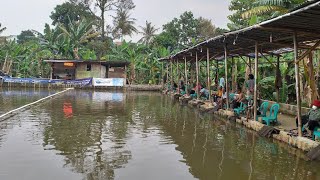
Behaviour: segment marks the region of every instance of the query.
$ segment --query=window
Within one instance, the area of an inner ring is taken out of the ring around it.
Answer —
[[[91,64],[87,64],[87,71],[91,71]]]

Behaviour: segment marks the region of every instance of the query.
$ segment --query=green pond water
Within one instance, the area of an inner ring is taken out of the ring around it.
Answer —
[[[15,89],[1,88],[0,86],[0,115],[4,113],[19,107],[38,100],[52,94],[56,93],[58,91],[52,90],[51,91],[40,89],[35,89],[37,90],[27,88],[22,90],[20,89]]]
[[[71,90],[64,94],[16,115],[8,120],[0,123],[0,180],[93,180],[118,179],[123,180],[130,179],[145,180],[206,179],[244,180],[251,179],[294,179],[309,180],[320,179],[320,162],[307,162],[301,157],[303,153],[284,144],[264,138],[258,137],[256,133],[219,118],[200,113],[196,110],[173,102],[169,97],[156,93],[124,93],[79,91]],[[29,93],[26,101],[18,101],[23,95],[14,96],[6,95],[2,92],[2,99],[7,98],[9,103],[4,102],[0,105],[10,109],[29,100],[37,99],[40,95]]]

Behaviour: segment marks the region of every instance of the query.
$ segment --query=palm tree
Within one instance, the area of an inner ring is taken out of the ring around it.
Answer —
[[[255,0],[257,1],[253,4],[256,5],[251,9],[247,11],[242,14],[242,18],[255,18],[251,24],[257,23],[257,17],[262,15],[269,14],[271,15],[271,18],[287,13],[292,9],[300,5],[305,2],[307,1],[305,0]]]
[[[150,44],[156,35],[155,33],[159,30],[159,28],[155,28],[155,26],[153,26],[151,22],[146,21],[146,26],[144,27],[140,26],[140,27],[142,30],[140,33],[144,36],[138,41],[141,43],[148,45]]]
[[[114,21],[114,24],[115,28],[113,31],[113,33],[114,37],[119,38],[122,40],[125,35],[129,35],[130,37],[139,30],[134,27],[136,19],[130,17],[129,10],[121,9],[121,8],[117,10],[117,14],[113,21]]]
[[[6,27],[1,28],[2,24],[0,22],[0,34],[7,29],[6,28]]]
[[[101,33],[96,32],[92,26],[93,24],[93,22],[88,22],[84,19],[81,20],[76,22],[72,22],[70,23],[68,28],[61,25],[59,27],[62,31],[66,38],[67,36],[68,40],[69,38],[70,44],[73,50],[73,54],[75,59],[80,59],[79,56],[78,51],[80,46],[84,44],[89,42],[89,40],[94,38],[98,36]]]

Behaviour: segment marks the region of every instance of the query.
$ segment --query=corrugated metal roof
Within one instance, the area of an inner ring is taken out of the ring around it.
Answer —
[[[315,42],[320,40],[320,0],[316,0],[308,3],[289,13],[253,26],[235,31],[229,32],[200,43],[194,46],[179,52],[165,59],[168,60],[179,60],[184,61],[184,56],[189,61],[195,61],[195,54],[197,53],[199,59],[207,57],[207,53],[206,49],[209,48],[210,59],[211,58],[224,56],[224,46],[227,46],[228,54],[230,56],[251,56],[251,54],[255,52],[255,43],[258,42],[260,53],[269,54],[278,54],[285,53],[280,49],[289,48],[293,48],[293,33],[297,32],[298,37],[299,49],[308,49]]]

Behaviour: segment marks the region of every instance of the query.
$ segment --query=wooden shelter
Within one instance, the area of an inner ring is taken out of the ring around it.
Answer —
[[[228,79],[228,75],[227,71],[228,67],[228,58],[241,56],[249,57],[253,55],[254,59],[254,72],[255,78],[254,101],[254,120],[257,116],[257,87],[258,65],[259,57],[266,55],[273,55],[277,56],[289,50],[294,52],[297,105],[297,115],[299,118],[299,126],[301,127],[301,105],[299,79],[299,61],[310,54],[314,50],[318,48],[320,44],[320,0],[315,0],[304,4],[298,8],[293,10],[289,13],[253,26],[235,31],[228,32],[200,43],[194,46],[179,52],[166,58],[159,59],[162,61],[171,63],[171,68],[174,63],[184,63],[186,67],[188,62],[196,64],[196,68],[197,84],[199,81],[199,61],[205,59],[207,60],[208,85],[209,85],[210,77],[209,61],[213,60],[217,61],[224,57],[225,71],[225,79]],[[226,83],[226,91],[229,91],[228,83]],[[299,136],[303,135],[299,127]],[[227,100],[227,108],[229,108],[229,103]],[[171,83],[172,81],[172,69],[171,72]],[[187,82],[187,71],[185,71]],[[167,70],[169,74],[168,67]]]
[[[104,61],[84,60],[43,60],[51,65],[51,79],[60,79],[71,80],[87,78],[126,78],[126,67],[130,64],[129,62],[113,61]]]

